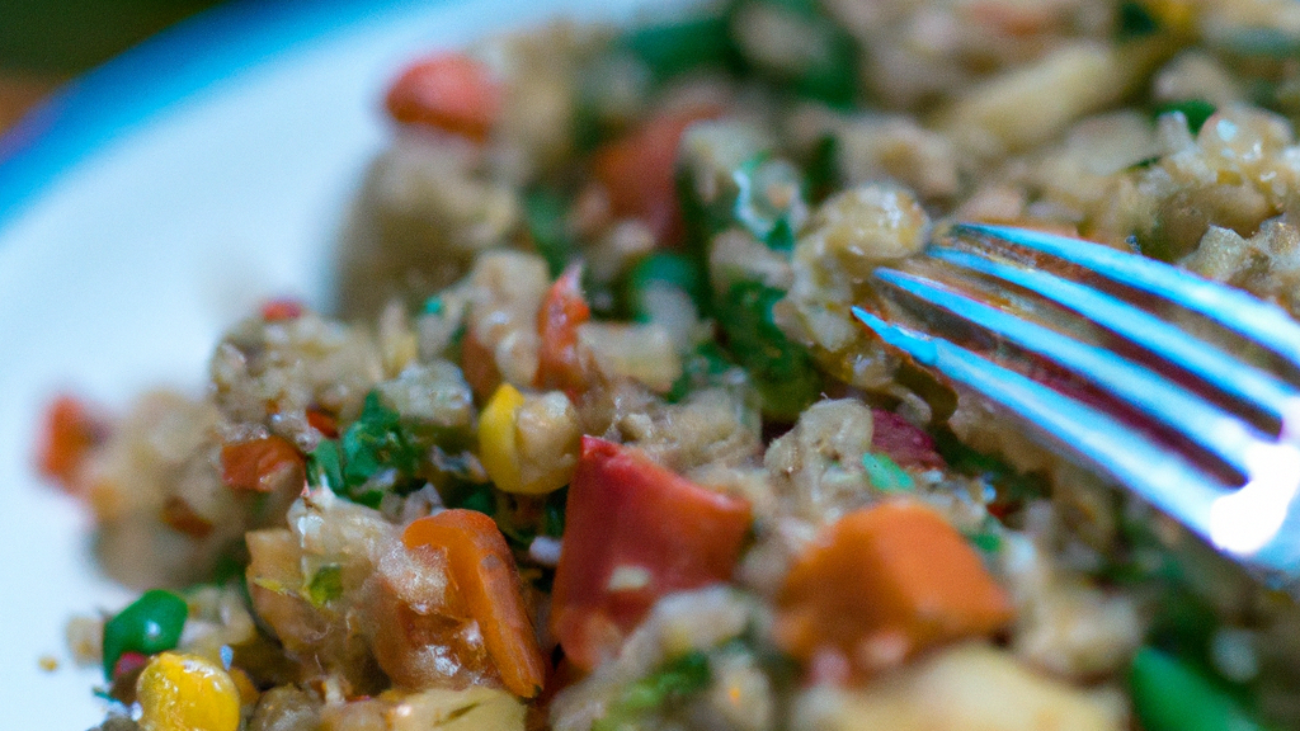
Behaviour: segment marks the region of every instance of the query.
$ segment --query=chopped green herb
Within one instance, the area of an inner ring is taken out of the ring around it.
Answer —
[[[1239,699],[1187,663],[1152,647],[1143,647],[1135,656],[1129,672],[1129,685],[1135,713],[1143,728],[1149,731],[1266,731],[1267,727]]]
[[[906,492],[911,491],[916,487],[912,477],[887,455],[867,453],[863,455],[862,462],[868,477],[874,487],[885,492]]]
[[[693,651],[668,662],[646,677],[625,687],[609,705],[605,716],[596,721],[592,727],[592,731],[619,731],[642,728],[645,723],[644,716],[649,712],[677,703],[707,688],[712,680],[707,655],[701,651]]]
[[[821,390],[821,380],[807,349],[789,339],[773,320],[772,307],[785,296],[783,291],[753,281],[741,281],[731,286],[718,309],[718,319],[728,338],[728,350],[751,375],[760,394],[764,413],[778,419],[793,419],[815,400]]]
[[[694,391],[718,384],[722,376],[736,367],[723,350],[714,342],[708,341],[699,345],[683,358],[683,372],[665,397],[670,403],[677,403]]]
[[[1117,40],[1129,40],[1153,35],[1160,30],[1160,24],[1143,3],[1129,0],[1120,3],[1117,16],[1116,36]]]
[[[1134,163],[1127,168],[1129,171],[1148,168],[1160,162],[1162,156],[1154,155],[1140,160]]]
[[[535,190],[526,195],[524,202],[524,212],[527,229],[538,252],[546,260],[552,277],[558,276],[577,254],[577,247],[567,232],[565,222],[567,214],[567,207],[565,199],[557,193],[544,190]]]
[[[327,487],[335,491],[342,490],[344,486],[341,457],[338,440],[327,439],[319,441],[317,447],[307,458],[307,471],[310,484],[319,487]]]
[[[340,597],[343,592],[341,566],[337,564],[328,564],[317,570],[310,581],[308,588],[308,595],[313,605],[320,607]]]
[[[402,426],[399,414],[385,404],[377,390],[367,394],[361,416],[347,430],[340,440],[343,456],[342,473],[347,496],[364,504],[377,504],[383,491],[369,490],[363,493],[357,491],[383,470],[395,470],[400,478],[409,478],[417,471],[423,450],[412,440]]]
[[[1180,112],[1185,116],[1189,129],[1193,135],[1198,134],[1204,124],[1216,111],[1215,105],[1203,99],[1194,98],[1160,104],[1154,111],[1154,116],[1158,117],[1165,114]]]
[[[987,532],[978,532],[966,536],[970,543],[984,553],[995,553],[999,551],[1001,547],[1001,537],[995,533]]]
[[[436,295],[427,299],[422,310],[423,314],[428,315],[439,315],[443,312],[445,305],[441,297]]]
[[[812,151],[805,174],[806,186],[810,198],[814,201],[824,200],[835,188],[839,179],[838,164],[840,145],[838,137],[832,134],[824,134],[819,138]]]
[[[558,537],[562,536],[565,526],[567,495],[567,487],[550,493],[547,497],[544,507],[542,534],[551,537]]]
[[[670,23],[641,27],[627,34],[621,39],[619,45],[647,65],[656,80],[662,81],[684,73],[706,67],[735,68],[737,55],[731,42],[727,19],[715,14]]]
[[[656,252],[640,261],[628,277],[626,287],[627,308],[633,317],[641,321],[648,321],[652,314],[647,296],[652,288],[658,286],[667,286],[679,289],[686,293],[699,309],[705,297],[703,276],[693,259],[682,254],[667,252]]]

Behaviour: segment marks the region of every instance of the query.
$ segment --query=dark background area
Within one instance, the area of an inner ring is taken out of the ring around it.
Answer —
[[[0,131],[12,123],[30,106],[61,83],[94,66],[177,21],[216,4],[219,0],[0,0]]]

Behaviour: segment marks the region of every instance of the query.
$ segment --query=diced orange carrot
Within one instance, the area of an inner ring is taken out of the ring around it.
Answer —
[[[842,657],[857,675],[866,675],[902,660],[927,647],[963,637],[990,634],[1005,626],[1014,616],[1009,598],[984,568],[980,558],[960,534],[932,509],[911,500],[896,500],[850,513],[828,528],[792,568],[778,598],[776,640],[788,653],[807,662],[824,662],[828,653]]]
[[[502,92],[486,67],[478,61],[460,53],[448,53],[423,60],[408,67],[391,86],[386,97],[386,106],[391,116],[398,122],[426,126],[461,135],[477,142],[485,141],[499,114]]]
[[[722,110],[716,105],[700,105],[659,115],[646,121],[643,125],[626,136],[608,143],[596,152],[593,162],[593,176],[604,188],[613,213],[618,216],[640,219],[649,226],[661,244],[675,243],[682,233],[681,215],[677,201],[675,178],[679,144],[683,133],[694,122],[718,116]]]
[[[495,522],[487,515],[473,510],[451,509],[417,520],[409,525],[403,535],[403,543],[410,549],[426,546],[445,551],[452,581],[483,635],[485,646],[508,690],[524,698],[535,697],[545,684],[546,668],[524,601],[512,554]]]
[[[576,391],[584,389],[585,382],[578,351],[578,326],[590,319],[590,309],[581,292],[581,264],[573,264],[559,277],[549,290],[538,316],[538,329],[540,338],[539,361],[535,384],[538,388]]]
[[[224,445],[221,450],[222,476],[224,484],[235,489],[262,492],[272,492],[277,486],[291,482],[295,485],[305,480],[305,460],[295,447],[283,438],[273,435],[264,438]]]
[[[57,481],[62,487],[70,491],[76,489],[76,477],[85,459],[94,447],[102,441],[106,428],[91,416],[84,404],[74,397],[65,395],[55,399],[46,410],[38,451],[39,468],[45,476]]]

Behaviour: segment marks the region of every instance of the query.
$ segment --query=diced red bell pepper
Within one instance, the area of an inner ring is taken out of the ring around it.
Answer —
[[[872,451],[884,453],[900,465],[907,467],[942,468],[946,466],[945,460],[936,452],[933,438],[926,432],[896,413],[879,409],[872,409],[873,421]]]
[[[234,489],[261,492],[272,492],[280,485],[291,483],[296,485],[305,481],[305,460],[295,447],[283,438],[273,435],[263,438],[223,445],[221,452],[222,476],[224,484]]]
[[[639,219],[648,225],[660,243],[671,244],[680,239],[683,230],[676,192],[675,180],[679,143],[684,132],[693,122],[717,117],[723,110],[718,105],[701,105],[662,114],[646,121],[642,126],[623,137],[607,144],[596,152],[593,162],[593,175],[602,185],[609,199],[612,212],[618,216]]]
[[[306,419],[309,425],[313,427],[325,437],[331,439],[339,437],[338,419],[333,413],[316,408],[310,408],[306,410]]]
[[[572,664],[586,671],[617,652],[623,640],[663,595],[728,580],[739,558],[751,521],[751,508],[745,500],[707,490],[662,467],[637,450],[584,435],[580,460],[568,493],[565,534],[552,594],[552,629]]]
[[[578,326],[590,319],[591,311],[581,292],[581,264],[574,264],[567,268],[550,288],[538,316],[538,329],[540,338],[539,363],[536,378],[536,387],[543,389],[558,389],[568,391],[583,390],[585,383],[578,352]]]
[[[461,135],[477,142],[484,141],[498,118],[501,105],[502,90],[483,64],[463,54],[448,53],[423,60],[408,67],[391,86],[386,97],[386,106],[391,116],[398,122],[426,126]]]
[[[268,322],[280,322],[294,320],[303,315],[304,309],[302,303],[292,299],[282,298],[267,301],[262,305],[261,312],[262,319]]]
[[[61,486],[70,491],[74,489],[77,472],[92,449],[104,439],[106,427],[93,417],[83,403],[75,397],[64,395],[55,399],[46,412],[38,450],[39,468],[44,475],[58,482]]]

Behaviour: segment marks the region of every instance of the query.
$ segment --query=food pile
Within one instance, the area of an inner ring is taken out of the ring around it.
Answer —
[[[372,166],[346,231],[334,316],[278,299],[232,327],[213,350],[205,394],[152,393],[113,417],[72,396],[51,405],[40,450],[42,470],[95,511],[102,568],[143,594],[128,607],[71,622],[68,639],[81,658],[104,668],[108,731],[505,730],[737,729],[945,731],[1213,731],[1300,728],[1300,610],[1289,596],[1265,589],[1170,520],[1024,438],[1018,430],[890,353],[850,318],[849,306],[873,301],[872,268],[909,259],[955,220],[998,222],[1064,232],[1171,261],[1300,312],[1300,148],[1300,5],[1286,0],[932,0],[738,0],[626,29],[559,24],[416,60],[386,91],[394,142]]]

